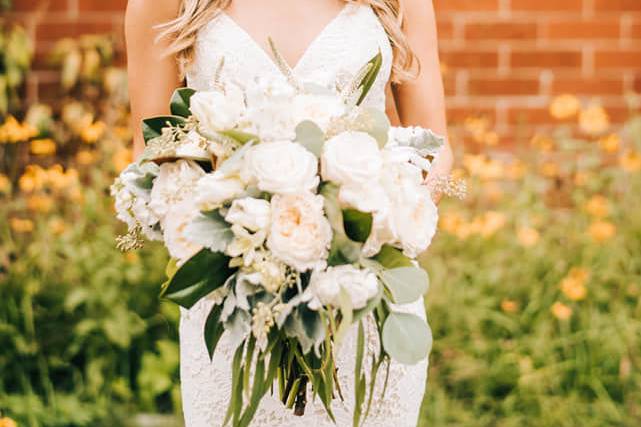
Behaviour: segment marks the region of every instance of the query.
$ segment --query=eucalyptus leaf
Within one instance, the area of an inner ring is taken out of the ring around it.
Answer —
[[[176,126],[183,125],[187,122],[183,117],[177,116],[158,116],[149,118],[142,121],[142,126],[143,136],[146,143],[152,139],[160,136],[163,128],[168,127],[168,125]]]
[[[227,278],[233,274],[235,270],[229,267],[229,257],[219,252],[213,252],[207,249],[203,249],[183,264],[172,277],[162,295],[166,298],[180,305],[185,308],[189,309],[200,299],[221,286],[226,282]]]
[[[191,88],[177,88],[174,92],[171,98],[170,104],[170,108],[172,115],[184,117],[190,117],[192,114],[190,110],[190,98],[197,92]]]
[[[355,124],[354,130],[368,133],[371,136],[376,139],[380,148],[383,148],[387,144],[390,126],[390,122],[389,119],[383,110],[367,107],[360,110],[354,124]]]
[[[317,157],[321,156],[322,149],[325,138],[324,132],[322,130],[317,124],[310,120],[306,120],[299,123],[295,129],[296,135],[296,141]]]
[[[383,246],[377,255],[372,258],[386,268],[391,269],[401,267],[410,267],[414,265],[411,259],[403,254],[401,250],[389,245],[383,245]]]
[[[230,224],[226,222],[217,209],[206,213],[202,213],[198,216],[186,227],[184,232],[185,238],[194,243],[209,249],[214,252],[224,252],[228,245],[233,239],[233,235]]]
[[[391,292],[395,303],[400,304],[406,304],[414,302],[423,296],[428,290],[429,279],[426,271],[419,267],[397,267],[399,268],[387,269],[382,270],[380,274],[381,279]]]
[[[401,363],[410,365],[415,364],[427,357],[431,348],[432,342],[432,336],[431,331],[425,320],[414,314],[398,312],[391,312],[387,318],[383,327],[382,336],[383,347],[388,354],[394,359]]]

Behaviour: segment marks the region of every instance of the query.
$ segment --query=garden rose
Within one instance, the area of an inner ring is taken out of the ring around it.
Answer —
[[[377,181],[381,172],[383,161],[377,141],[367,133],[350,131],[341,133],[330,139],[325,143],[321,157],[322,177],[327,180],[343,185],[356,185],[360,186],[369,182]]]
[[[164,241],[170,255],[177,260],[179,265],[186,261],[203,248],[187,239],[184,232],[186,227],[194,220],[199,213],[199,211],[191,201],[185,200],[171,207],[163,221]]]
[[[310,120],[317,124],[321,129],[326,130],[332,120],[345,114],[346,108],[345,104],[341,98],[332,95],[312,94],[302,93],[295,97],[291,108],[293,109],[294,121],[297,124],[305,120]]]
[[[275,258],[291,266],[299,271],[303,271],[324,266],[332,236],[330,224],[324,214],[323,207],[324,201],[323,197],[309,193],[303,193],[295,195],[275,195],[271,201],[271,227],[267,242],[267,246],[272,252]]]
[[[242,117],[245,109],[244,95],[242,90],[238,86],[230,84],[226,86],[224,91],[218,90],[196,92],[190,99],[190,109],[193,114],[206,132],[214,132],[228,130],[233,128],[238,124]]]
[[[311,191],[318,185],[319,181],[317,174],[317,160],[315,156],[299,144],[288,141],[278,141],[259,144],[251,148],[245,156],[241,177],[248,182],[255,182],[260,190],[277,194],[291,194]]]

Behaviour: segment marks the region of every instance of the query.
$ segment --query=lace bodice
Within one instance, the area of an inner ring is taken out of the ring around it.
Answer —
[[[329,86],[338,81],[349,81],[362,66],[380,50],[384,59],[381,70],[365,101],[368,106],[385,109],[385,88],[390,76],[392,57],[392,48],[383,27],[370,7],[349,2],[309,45],[300,60],[293,67],[293,73],[299,79]],[[212,363],[209,359],[203,337],[204,324],[212,303],[205,298],[189,310],[181,309],[180,337],[181,351],[181,379],[186,427],[209,427],[221,425],[229,399],[231,384],[231,365],[232,351],[225,335],[221,338]],[[195,59],[187,74],[188,85],[198,90],[208,90],[214,83],[214,77],[222,56],[225,62],[220,75],[221,82],[232,81],[241,85],[258,77],[279,75],[280,71],[273,60],[247,32],[223,12],[219,14],[199,32],[196,44]],[[371,413],[364,425],[371,427],[408,427],[416,425],[426,379],[427,360],[413,366],[406,366],[392,362],[385,399],[380,399],[385,372],[380,372]],[[308,402],[304,417],[296,417],[274,396],[267,395],[263,400],[252,424],[257,427],[271,427],[280,426],[296,427],[333,426],[319,400]],[[356,327],[347,334],[337,354],[338,377],[345,401],[336,399],[333,405],[338,426],[352,426],[352,413]],[[378,337],[373,324],[367,327],[368,349],[373,352],[377,346]],[[422,300],[400,308],[425,317]]]

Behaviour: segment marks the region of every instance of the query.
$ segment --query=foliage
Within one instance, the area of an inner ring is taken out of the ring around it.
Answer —
[[[432,287],[425,300],[434,338],[422,426],[635,426],[641,416],[641,352],[640,298],[641,292],[641,218],[638,214],[641,204],[641,117],[635,115],[621,133],[609,133],[608,121],[579,130],[571,123],[579,115],[575,107],[552,133],[535,136],[531,146],[506,159],[486,154],[468,154],[463,161],[472,193],[465,204],[447,203],[442,210],[441,235],[423,261],[431,275]],[[469,122],[470,129],[478,129],[478,122]],[[486,153],[492,149],[482,145],[478,150]],[[581,105],[574,98],[568,105]]]
[[[19,108],[20,104],[20,89],[24,83],[25,75],[30,66],[33,55],[33,46],[25,31],[22,27],[8,23],[0,18],[0,117]],[[4,2],[0,2],[0,10],[10,7]]]

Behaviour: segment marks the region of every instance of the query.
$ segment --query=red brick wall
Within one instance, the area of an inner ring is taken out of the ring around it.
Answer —
[[[606,106],[614,121],[622,121],[627,115],[623,95],[634,90],[641,93],[641,0],[433,0],[436,8],[450,122],[459,123],[470,114],[482,113],[490,116],[501,134],[509,135],[526,123],[544,125],[551,122],[546,107],[553,95],[567,92],[577,94],[586,99],[597,98]],[[127,0],[49,0],[47,8],[35,22],[32,29],[41,59],[57,38],[89,32],[112,32],[122,41],[122,15]],[[23,20],[33,17],[40,0],[14,0],[14,15]],[[39,60],[41,70],[31,80],[31,95],[35,97],[37,85],[49,83],[56,76]]]

